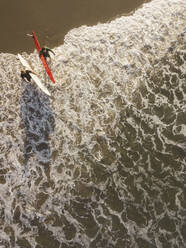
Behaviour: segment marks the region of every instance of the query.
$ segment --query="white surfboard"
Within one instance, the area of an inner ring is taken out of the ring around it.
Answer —
[[[41,81],[36,74],[32,73],[30,73],[31,78],[32,78],[41,90],[46,94],[50,96],[51,95],[47,88],[43,85]],[[18,57],[23,66],[27,68],[25,69],[32,71],[32,69],[28,62],[19,54],[18,53]]]

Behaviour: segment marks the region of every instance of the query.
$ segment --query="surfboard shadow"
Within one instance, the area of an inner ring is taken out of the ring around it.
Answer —
[[[55,124],[54,114],[50,105],[49,96],[41,92],[33,83],[24,83],[24,91],[22,95],[20,103],[21,105],[21,116],[22,122],[24,126],[25,135],[24,146],[24,156],[25,164],[26,166],[31,156],[35,155],[40,164],[45,164],[45,165],[50,163],[51,154],[51,150],[49,142],[50,135],[53,133]]]

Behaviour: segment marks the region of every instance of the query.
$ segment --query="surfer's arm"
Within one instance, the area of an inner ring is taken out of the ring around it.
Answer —
[[[27,70],[27,73],[32,74],[38,75],[34,72],[29,70]]]
[[[51,52],[55,55],[55,54],[51,49],[47,48],[48,51]]]

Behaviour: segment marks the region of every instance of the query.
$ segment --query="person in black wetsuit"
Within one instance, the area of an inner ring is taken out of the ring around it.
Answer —
[[[50,60],[50,56],[49,52],[52,52],[55,56],[55,53],[50,49],[46,47],[43,47],[40,51],[39,56],[43,55],[46,60],[47,60],[48,57]]]
[[[55,56],[55,53],[49,48],[45,46],[43,47],[42,47],[39,53],[39,58],[42,54],[47,62],[47,58],[51,59],[49,52],[52,52]],[[26,34],[29,36],[33,38],[33,34]]]
[[[21,74],[22,79],[28,82],[30,82],[31,78],[30,73],[32,73],[32,71],[28,70],[23,70],[22,69]]]

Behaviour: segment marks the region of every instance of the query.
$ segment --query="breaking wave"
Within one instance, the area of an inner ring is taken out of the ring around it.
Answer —
[[[46,84],[52,95],[50,99],[32,83],[23,82],[20,77],[21,64],[15,55],[0,53],[0,183],[0,247],[20,247],[101,248],[185,247],[186,239],[186,209],[184,187],[186,179],[186,0],[154,0],[136,11],[133,15],[121,17],[111,22],[90,27],[84,26],[72,30],[66,35],[64,44],[54,49],[56,55],[52,62],[51,66],[56,82],[55,87],[50,83],[46,76],[36,51],[31,54],[22,54],[30,63],[34,70]]]

